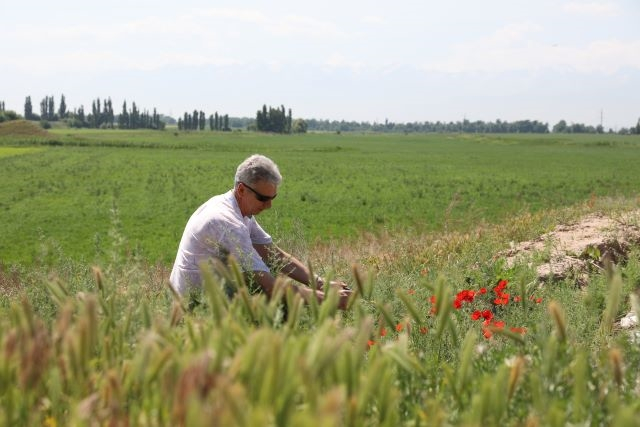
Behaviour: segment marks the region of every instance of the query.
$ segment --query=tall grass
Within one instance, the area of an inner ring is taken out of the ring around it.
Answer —
[[[236,268],[207,271],[203,292],[194,296],[200,303],[190,310],[188,300],[179,300],[168,290],[166,269],[122,254],[121,238],[115,230],[103,265],[93,266],[59,257],[28,271],[2,271],[2,310],[0,332],[0,421],[4,425],[133,425],[308,426],[525,425],[635,425],[640,414],[639,381],[640,346],[634,337],[616,327],[618,317],[631,309],[631,297],[640,285],[640,250],[634,248],[625,264],[592,275],[587,290],[576,289],[571,282],[532,286],[531,265],[508,268],[495,256],[513,237],[534,234],[548,226],[549,217],[576,215],[587,206],[572,212],[554,212],[539,216],[524,215],[500,226],[483,225],[470,234],[444,233],[422,240],[410,235],[387,236],[385,240],[370,239],[359,248],[332,245],[333,254],[308,248],[317,258],[314,268],[338,255],[352,254],[358,265],[333,264],[332,274],[345,276],[357,291],[349,312],[337,311],[334,298],[320,305],[307,305],[279,285],[280,297],[269,300],[248,290]],[[504,292],[511,292],[510,304],[495,305],[495,284],[506,281]],[[474,311],[491,312],[492,322],[472,319]],[[236,287],[236,297],[227,299],[223,287]],[[536,297],[514,303],[513,295]],[[461,291],[476,291],[473,299]]]

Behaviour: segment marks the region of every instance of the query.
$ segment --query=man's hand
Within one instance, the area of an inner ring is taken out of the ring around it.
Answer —
[[[347,310],[349,299],[353,291],[349,289],[344,288],[341,286],[336,285],[338,292],[338,308],[343,310]],[[313,298],[313,289],[305,287],[299,287],[298,290],[305,300],[308,302],[308,298]],[[315,290],[315,296],[319,303],[323,303],[326,297],[325,293],[321,290]]]
[[[339,297],[338,304],[338,308],[343,309],[341,310],[346,310],[348,306],[349,300],[351,296],[353,291],[349,289],[345,288],[343,288],[339,291],[338,295]]]

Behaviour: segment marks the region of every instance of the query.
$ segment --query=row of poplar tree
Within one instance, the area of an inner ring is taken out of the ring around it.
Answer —
[[[24,107],[24,119],[29,120],[56,121],[61,120],[66,121],[70,127],[103,128],[115,128],[116,119],[111,98],[102,101],[98,98],[92,101],[91,112],[87,114],[82,105],[72,111],[68,110],[65,96],[61,94],[60,103],[56,111],[54,96],[46,96],[40,103],[40,115],[34,113],[31,97],[27,95]],[[123,129],[154,129],[163,130],[166,125],[154,107],[152,114],[146,110],[139,110],[134,101],[129,109],[125,100],[123,104],[121,113],[117,116],[117,127]]]
[[[179,118],[177,124],[179,130],[184,131],[199,130],[201,131],[205,129],[207,122],[206,114],[202,111],[194,110],[192,114],[185,112],[183,117]],[[221,131],[230,131],[231,129],[229,125],[229,118],[228,114],[223,115],[219,115],[217,111],[213,114],[209,115],[208,121],[210,130]]]
[[[265,132],[281,133],[302,132],[306,131],[306,127],[302,130],[300,124],[293,126],[292,111],[289,107],[288,113],[283,104],[280,108],[267,107],[265,103],[261,110],[257,110],[255,123],[248,126],[249,130],[255,130]],[[183,131],[200,130],[204,130],[206,126],[207,122],[206,114],[202,111],[194,110],[192,114],[185,112],[182,117],[178,119],[178,129]],[[216,113],[208,116],[209,130],[222,131],[230,131],[228,114],[220,115]]]

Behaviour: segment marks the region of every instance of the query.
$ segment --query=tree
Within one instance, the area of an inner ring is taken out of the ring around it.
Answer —
[[[285,108],[283,104],[280,108],[269,107],[268,112],[266,105],[263,105],[262,111],[259,110],[256,115],[256,126],[258,131],[281,133],[289,133],[291,130],[291,110],[289,110],[289,115],[287,116]]]
[[[42,99],[40,105],[40,115],[41,119],[46,120],[48,116],[47,112],[48,106],[48,97],[46,97]]]
[[[55,115],[54,98],[55,97],[51,96],[48,101],[48,120],[54,120],[56,119]]]
[[[555,133],[562,133],[567,132],[567,124],[565,120],[560,120],[557,124],[553,126],[552,132]]]
[[[24,112],[24,116],[26,120],[32,120],[33,118],[33,110],[32,106],[31,97],[27,96],[25,100]]]
[[[121,129],[125,129],[129,128],[129,114],[127,110],[127,106],[126,99],[123,103],[122,112],[118,118],[118,127]]]
[[[199,114],[199,122],[198,120],[199,126],[199,130],[202,131],[204,130],[206,124],[205,113],[202,111],[200,111]]]
[[[60,104],[58,112],[58,115],[60,119],[63,119],[67,117],[67,109],[66,102],[64,94],[62,94],[61,97]]]
[[[191,124],[191,129],[193,130],[197,130],[199,126],[199,114],[197,110],[194,110],[193,112]]]
[[[308,127],[307,122],[303,119],[295,119],[297,120],[293,121],[292,127],[292,131],[295,133],[306,133]]]

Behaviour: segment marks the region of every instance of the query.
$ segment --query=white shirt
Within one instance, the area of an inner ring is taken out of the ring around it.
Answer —
[[[193,286],[201,287],[200,263],[215,258],[225,260],[229,254],[235,257],[243,271],[270,271],[267,266],[254,248],[253,244],[271,244],[273,238],[262,229],[253,216],[244,218],[234,196],[234,191],[230,190],[226,193],[212,197],[195,211],[187,222],[179,247],[170,278],[171,285],[178,294],[183,295]]]

